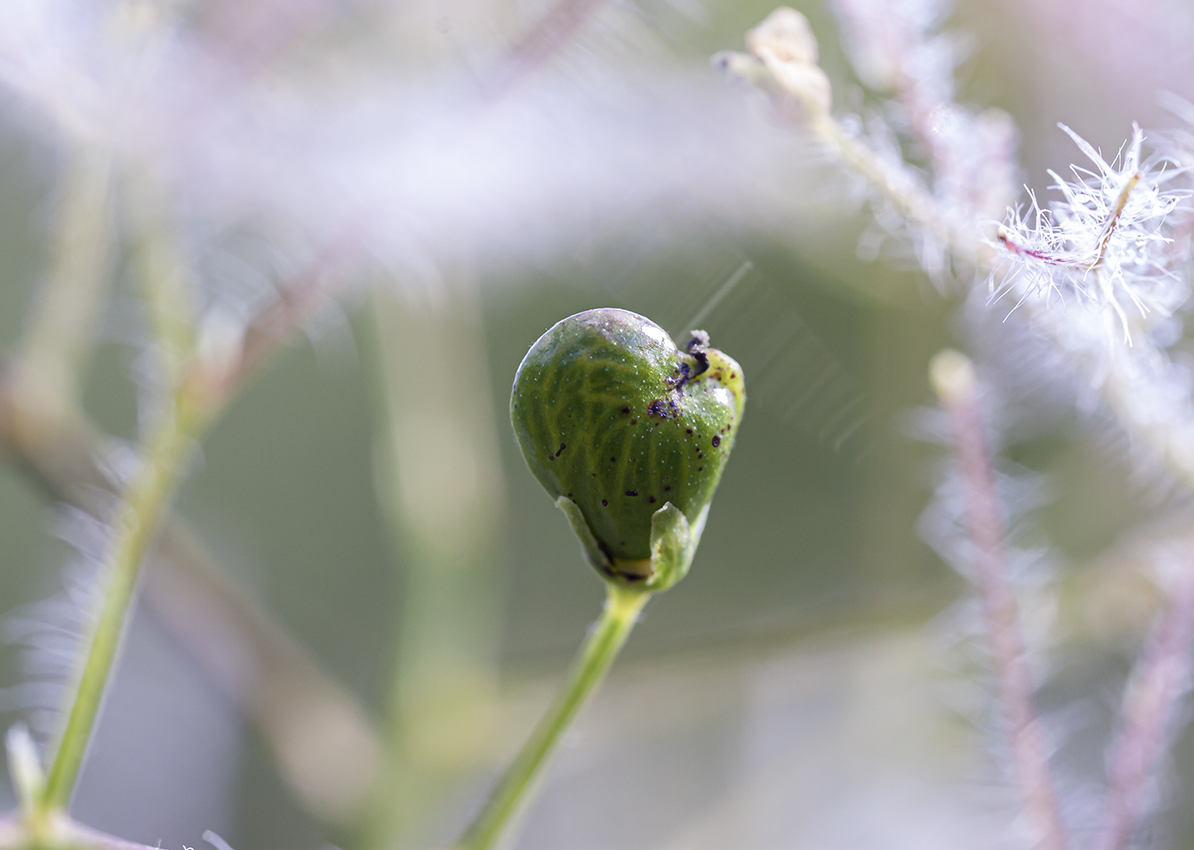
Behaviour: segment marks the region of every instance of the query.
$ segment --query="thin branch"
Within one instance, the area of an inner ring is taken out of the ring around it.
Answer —
[[[246,382],[330,299],[346,276],[345,267],[356,258],[357,235],[355,225],[349,227],[337,238],[324,247],[302,271],[278,287],[275,295],[248,324],[243,333],[238,348],[228,361],[198,362],[192,367],[188,387],[202,406],[213,412],[217,411],[240,391]]]
[[[652,592],[624,587],[611,581],[606,584],[606,601],[600,617],[590,630],[575,659],[571,670],[552,703],[488,797],[485,803],[451,850],[489,850],[499,844],[533,797],[548,765],[566,730],[604,679],[637,621],[642,609]]]
[[[162,433],[140,484],[131,491],[138,498],[121,506],[116,521],[126,545],[120,559],[134,565],[113,573],[118,585],[112,597],[117,602],[132,597],[139,563],[150,543],[180,472],[180,462],[190,441],[199,435],[243,384],[326,299],[331,283],[330,268],[342,260],[354,241],[345,237],[324,252],[306,272],[280,289],[275,301],[250,324],[232,361],[202,360],[186,368],[184,384],[178,391],[179,409],[198,421],[181,427],[177,421]],[[0,437],[23,466],[68,501],[85,503],[99,516],[112,515],[112,503],[96,504],[96,493],[115,493],[115,486],[96,468],[95,438],[84,426],[64,421],[57,424],[55,439],[46,445],[40,408],[30,409],[14,384],[0,373]],[[85,732],[103,691],[98,677],[119,643],[123,619],[112,616],[100,620],[101,651],[85,670],[89,696],[73,708],[68,725],[70,747],[50,775],[49,802],[65,804],[86,744]],[[366,753],[367,766],[350,771],[340,799],[314,807],[319,814],[339,820],[358,814],[364,774],[371,780],[376,747],[372,731],[349,712],[350,721],[342,729],[352,740],[341,752],[354,757]],[[284,771],[300,779],[319,774],[319,768],[305,763],[286,771],[292,751],[280,745],[277,750]],[[273,714],[281,729],[294,729],[294,711]],[[328,783],[316,781],[312,787],[299,789],[301,796],[310,801],[312,788],[326,790]],[[335,686],[316,689],[325,694],[335,694]],[[293,735],[281,736],[291,745],[297,742]],[[287,700],[295,695],[284,688]],[[267,699],[262,707],[275,704]]]
[[[112,236],[109,222],[111,154],[78,143],[63,177],[63,195],[57,221],[50,269],[37,294],[37,301],[20,343],[19,376],[25,393],[44,409],[45,418],[62,418],[77,404],[78,386],[94,346],[97,318],[111,282]]]
[[[123,637],[134,597],[141,564],[155,538],[161,518],[180,481],[200,425],[197,416],[177,410],[166,417],[145,444],[141,468],[111,518],[111,539],[102,563],[102,591],[98,597],[85,655],[63,729],[56,743],[56,753],[49,769],[39,812],[65,811],[70,803]]]
[[[1139,822],[1149,807],[1148,784],[1173,729],[1181,696],[1189,687],[1192,669],[1191,645],[1194,640],[1194,577],[1184,574],[1176,579],[1170,604],[1156,622],[1145,649],[1133,668],[1123,700],[1121,730],[1109,750],[1110,784],[1104,807],[1104,818],[1095,846],[1096,850],[1126,850]]]
[[[974,559],[973,576],[979,594],[994,672],[1016,779],[1024,804],[1034,847],[1044,850],[1064,850],[1068,844],[1058,805],[1046,738],[1035,708],[1033,683],[1021,630],[1015,590],[1007,574],[1004,524],[970,361],[955,351],[945,351],[935,357],[931,367],[933,381],[948,417],[959,476],[963,486],[966,514]]]

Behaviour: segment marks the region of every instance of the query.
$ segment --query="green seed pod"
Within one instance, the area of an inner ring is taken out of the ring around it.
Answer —
[[[533,345],[517,371],[511,401],[511,418],[520,447],[531,471],[569,517],[594,565],[608,577],[658,590],[671,584],[686,572],[703,527],[705,514],[733,445],[745,402],[742,370],[734,360],[708,346],[708,335],[696,330],[684,350],[679,350],[665,331],[645,317],[623,310],[608,308],[579,313],[556,324]]]

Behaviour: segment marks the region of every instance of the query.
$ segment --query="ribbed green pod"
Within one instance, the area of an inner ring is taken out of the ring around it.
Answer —
[[[652,516],[669,501],[694,525],[713,496],[732,446],[746,400],[742,372],[736,361],[707,346],[707,336],[698,331],[681,351],[662,328],[639,314],[607,307],[570,316],[549,329],[531,348],[517,371],[511,401],[511,417],[518,441],[532,473],[554,497],[564,497],[576,505],[604,558],[595,566],[631,582],[650,575]]]

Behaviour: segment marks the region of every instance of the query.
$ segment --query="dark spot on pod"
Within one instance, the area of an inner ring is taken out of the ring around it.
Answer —
[[[616,457],[611,456],[610,461],[611,462],[616,462]]]
[[[701,467],[698,467],[698,472],[703,471],[703,466],[699,466]]]
[[[670,379],[665,379],[665,384],[678,392],[682,391],[685,384],[689,382],[690,378],[690,369],[686,363],[681,363],[678,369]]]
[[[639,493],[635,490],[630,490],[625,492],[625,495],[629,497],[636,497]]]
[[[601,503],[603,507],[607,507],[608,505],[608,501],[604,499],[602,499]]]
[[[693,432],[691,428],[686,428],[686,433],[690,436]]]
[[[663,488],[665,492],[667,492],[671,490],[671,489],[670,485],[667,485]]]
[[[651,401],[647,408],[647,415],[657,417],[660,419],[666,419],[679,416],[679,410],[674,401],[670,399],[658,398]]]
[[[554,455],[550,455],[549,453],[548,458],[549,461],[554,461],[555,457]]]
[[[571,492],[567,494],[567,498],[571,499],[572,497],[573,499],[573,492],[572,494]]]
[[[636,419],[631,419],[630,422],[631,425],[636,425],[638,420]]]
[[[652,504],[656,503],[657,500],[655,496],[649,496],[648,498],[648,502]]]
[[[711,441],[713,447],[718,447],[721,442],[720,436],[714,436]]]
[[[622,408],[621,413],[625,415],[630,413],[631,409],[630,407],[626,407]]]

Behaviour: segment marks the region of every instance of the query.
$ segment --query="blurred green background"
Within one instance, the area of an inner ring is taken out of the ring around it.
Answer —
[[[967,597],[966,584],[921,540],[918,525],[945,449],[916,438],[915,411],[933,404],[926,376],[928,359],[945,345],[969,345],[954,297],[943,297],[904,261],[865,263],[855,253],[866,219],[836,199],[834,182],[816,177],[792,221],[770,226],[656,222],[660,210],[633,211],[617,230],[530,264],[465,260],[479,311],[476,339],[490,396],[472,401],[488,415],[502,473],[486,588],[503,713],[487,749],[427,790],[415,843],[447,840],[517,742],[597,612],[602,591],[565,522],[523,466],[506,418],[510,380],[526,348],[552,323],[579,310],[612,305],[642,313],[679,335],[748,260],[746,275],[700,320],[716,346],[738,358],[747,374],[748,410],[690,578],[651,603],[611,681],[583,719],[515,847],[595,848],[995,846],[1006,833],[1013,797],[1000,770],[980,656],[962,651],[956,600]],[[376,716],[385,715],[408,581],[402,533],[389,531],[384,500],[386,407],[373,298],[363,295],[289,347],[249,385],[209,436],[176,504],[238,585]],[[239,850],[322,847],[330,836],[280,779],[267,747],[165,624],[143,610],[134,623],[74,809],[82,822],[143,843],[195,847],[212,828]],[[1109,715],[1146,620],[1127,616],[1124,630],[1101,629],[1081,612],[1103,574],[1089,565],[1139,521],[1163,515],[1172,506],[1073,415],[1062,412],[1008,446],[1008,458],[1046,476],[1051,500],[1026,521],[1025,540],[1053,546],[1071,626],[1039,628],[1046,711],[1055,719],[1071,816],[1080,824],[1094,803]],[[1020,121],[1026,178],[1070,161],[1052,121],[1064,120],[1108,148],[1116,146],[1140,101],[1107,96],[1077,50],[1024,32],[1033,9],[976,2],[963,5],[950,25],[970,34],[973,56],[961,68],[963,99],[1006,108]],[[14,96],[0,107],[0,347],[11,349],[29,312],[43,268],[61,153]],[[53,506],[12,463],[0,467],[0,601],[10,610],[57,593],[74,550],[60,536],[79,521]],[[104,430],[126,441],[137,435],[137,351],[127,328],[134,297],[122,266],[86,388],[86,410]],[[635,7],[670,68],[702,68],[713,50],[739,47],[743,33],[771,9],[764,3],[708,4],[688,18],[666,3]],[[841,101],[858,98],[826,9],[807,8]],[[39,680],[38,664],[12,645],[0,649],[0,687]],[[1174,836],[1191,836],[1183,792],[1173,792],[1169,828]],[[399,407],[422,404],[417,383],[392,400]],[[392,281],[401,310],[426,307]],[[1179,768],[1191,762],[1185,737],[1174,755]]]

